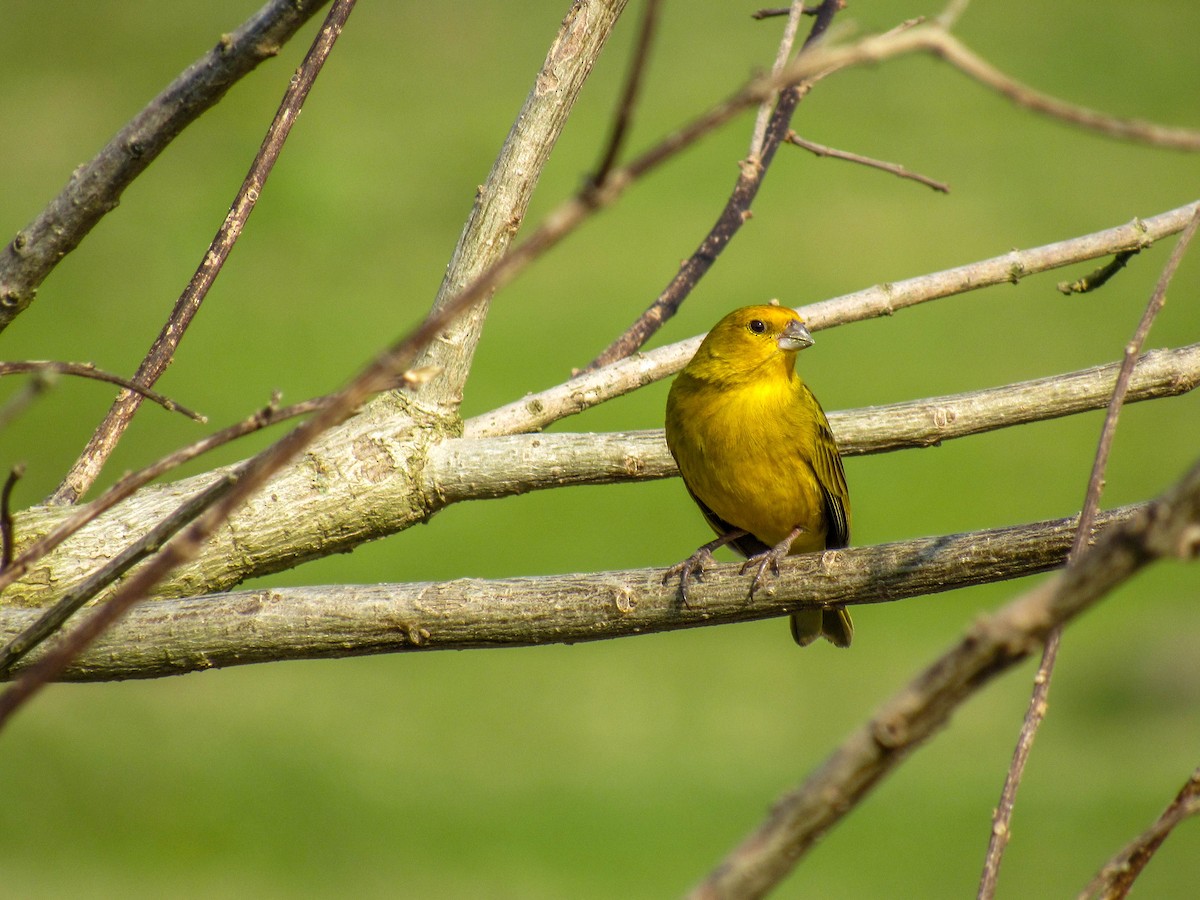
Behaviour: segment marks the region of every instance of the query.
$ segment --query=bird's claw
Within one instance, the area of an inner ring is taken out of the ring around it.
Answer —
[[[754,567],[757,566],[749,591],[749,598],[754,599],[757,590],[760,586],[768,568],[774,577],[780,574],[779,561],[789,553],[790,541],[788,544],[778,546],[748,558],[740,570],[740,574],[745,574]]]
[[[707,546],[701,548],[689,557],[666,570],[661,583],[665,584],[673,577],[679,575],[679,594],[682,605],[686,608],[690,608],[688,593],[689,583],[694,575],[696,581],[702,581],[706,569],[715,564],[711,550]]]

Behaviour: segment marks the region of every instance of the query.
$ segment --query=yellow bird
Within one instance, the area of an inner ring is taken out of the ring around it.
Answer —
[[[777,575],[779,560],[788,555],[846,547],[850,532],[849,496],[840,455],[823,410],[794,367],[796,354],[814,342],[798,313],[784,307],[759,305],[734,310],[715,326],[671,386],[666,408],[665,437],[687,488],[718,537],[669,570],[663,580],[680,576],[680,595],[686,605],[690,578],[702,579],[704,569],[713,563],[712,551],[727,544],[747,558],[741,572],[757,567],[750,589],[752,597],[768,567]],[[841,606],[798,612],[791,617],[792,636],[802,647],[823,636],[838,647],[849,647],[854,629],[849,612]]]

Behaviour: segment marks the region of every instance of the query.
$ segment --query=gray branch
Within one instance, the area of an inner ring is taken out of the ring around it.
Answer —
[[[752,599],[747,596],[748,576],[739,575],[740,564],[716,566],[690,592],[690,608],[678,603],[676,582],[663,585],[663,568],[493,580],[461,579],[448,582],[269,589],[162,601],[138,606],[73,664],[63,677],[70,680],[105,680],[156,677],[210,668],[287,659],[336,657],[390,652],[571,643],[781,616],[800,608],[831,604],[880,603],[1038,573],[1062,564],[1078,521],[1067,519],[807,555],[786,560],[778,579]],[[36,610],[0,610],[0,645],[12,639],[37,617]],[[1140,507],[1129,507],[1103,515],[1100,528],[1129,521]],[[37,661],[40,649],[13,668],[13,675]]]
[[[438,310],[504,255],[523,222],[531,196],[577,98],[628,0],[590,0],[572,5],[485,183],[481,186],[433,305]],[[415,368],[435,367],[440,373],[417,392],[419,402],[457,412],[489,305],[487,297],[458,318],[417,360]]]

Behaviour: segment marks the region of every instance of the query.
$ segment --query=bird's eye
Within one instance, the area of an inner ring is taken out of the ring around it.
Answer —
[[[756,334],[763,334],[766,330],[766,325],[762,320],[754,319],[749,322],[748,325],[749,330]]]

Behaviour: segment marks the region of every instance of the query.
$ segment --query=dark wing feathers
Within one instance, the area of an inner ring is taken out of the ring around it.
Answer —
[[[827,548],[834,549],[846,547],[850,539],[850,527],[848,505],[848,492],[842,463],[835,440],[824,414],[814,399],[813,401],[820,413],[817,424],[817,439],[814,443],[815,453],[812,462],[813,470],[822,491],[828,525],[826,541]]]

